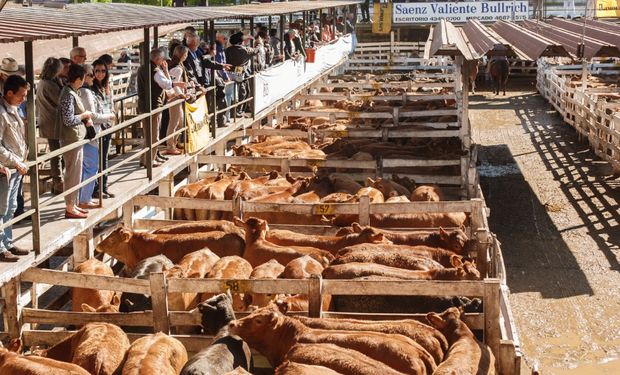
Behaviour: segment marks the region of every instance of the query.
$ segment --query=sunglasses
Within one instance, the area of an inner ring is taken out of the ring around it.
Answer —
[[[104,69],[97,69],[93,71],[96,73],[105,73],[108,71]]]
[[[94,77],[94,74],[92,73],[87,73],[86,76],[92,78]]]

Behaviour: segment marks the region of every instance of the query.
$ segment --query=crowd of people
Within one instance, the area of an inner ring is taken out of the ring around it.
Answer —
[[[159,166],[172,155],[181,155],[183,147],[175,133],[185,125],[182,99],[190,101],[208,93],[210,87],[215,86],[215,95],[206,95],[208,106],[219,110],[215,120],[218,127],[228,126],[233,117],[248,116],[251,91],[248,79],[252,74],[287,60],[302,61],[306,56],[306,50],[335,40],[339,35],[354,30],[354,12],[335,20],[325,13],[320,21],[304,23],[301,19],[291,23],[282,41],[277,29],[270,29],[260,24],[248,33],[240,31],[227,36],[218,32],[213,43],[202,39],[193,27],[185,28],[182,39],[171,39],[167,47],[152,49],[148,57],[151,63],[148,70],[141,65],[137,72],[138,109],[142,113],[149,113],[175,100],[179,103],[144,120],[143,129],[150,125],[152,143],[167,137],[163,149],[154,148],[150,154],[153,168]],[[112,56],[105,54],[89,63],[86,51],[83,47],[74,47],[67,57],[46,59],[41,69],[34,97],[39,137],[46,139],[50,153],[80,141],[96,138],[98,133],[111,127],[117,120],[111,86],[111,70],[115,64]],[[23,212],[23,176],[29,172],[28,161],[26,101],[29,90],[33,89],[25,79],[25,71],[13,58],[3,58],[0,72],[0,223],[6,223]],[[115,195],[108,191],[107,178],[103,177],[101,187],[94,177],[102,166],[107,168],[111,136],[107,135],[101,138],[73,148],[49,160],[53,195],[65,194],[65,219],[86,219],[89,211],[101,207],[101,202],[94,201],[100,196],[111,199]],[[14,245],[11,226],[7,226],[0,234],[0,262],[14,262],[29,252]],[[116,63],[130,63],[131,55],[124,49]],[[89,179],[93,180],[78,189],[77,186]],[[146,164],[146,153],[140,163]]]

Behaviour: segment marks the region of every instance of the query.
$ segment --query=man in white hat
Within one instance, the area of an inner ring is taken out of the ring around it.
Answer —
[[[18,73],[19,69],[19,66],[16,60],[10,57],[2,58],[2,62],[0,66],[0,96],[2,92],[4,84],[8,76]]]

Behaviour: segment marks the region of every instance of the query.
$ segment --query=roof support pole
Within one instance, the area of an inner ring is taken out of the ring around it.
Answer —
[[[268,24],[269,32],[271,31],[272,27],[272,17],[271,14],[268,18]]]
[[[73,36],[72,39],[72,47],[78,47],[79,45],[79,37],[77,36]]]
[[[144,30],[144,37],[141,63],[142,65],[142,69],[148,71],[148,77],[145,81],[145,96],[146,107],[149,114],[152,112],[152,93],[151,88],[153,76],[153,72],[151,68],[150,57],[150,28],[146,27]],[[147,149],[145,160],[147,169],[147,178],[152,181],[153,175],[153,153],[157,150],[153,150],[152,146],[153,140],[152,128],[153,116],[150,116],[143,121],[144,129],[145,145]]]
[[[159,47],[158,38],[159,40],[158,28],[156,25],[154,28],[153,26],[153,48],[157,48]],[[169,55],[170,54],[174,51],[169,51]]]
[[[212,138],[216,138],[216,130],[219,125],[225,125],[223,124],[217,124],[217,101],[217,97],[215,77],[216,74],[214,69],[210,70],[212,92],[211,90],[213,108],[210,110],[213,114],[213,121],[210,121],[210,130]],[[216,35],[215,25],[215,21],[211,19],[209,30],[209,36],[214,47],[217,48],[214,44]],[[226,46],[222,46],[223,48]]]
[[[322,39],[323,25],[323,19],[322,15],[323,13],[323,9],[319,9],[318,15],[319,19],[319,31],[321,36],[320,38],[322,43]]]
[[[334,6],[334,8],[332,8],[333,15],[332,20],[332,40],[335,40],[336,34],[336,28],[337,14],[337,10]]]
[[[250,17],[250,35],[251,37],[255,37],[254,32],[254,17]],[[251,59],[251,71],[253,75],[255,73],[255,69],[256,63],[255,64],[256,59],[256,55],[253,55]],[[254,38],[250,39],[250,47],[255,47]]]
[[[206,42],[210,34],[209,33],[209,21],[205,20],[204,19],[203,26],[203,38]],[[210,43],[214,43],[216,41],[212,40],[211,39]]]
[[[302,18],[302,31],[301,29],[302,35],[302,45],[305,49],[306,46],[307,36],[307,21],[308,13],[307,11],[303,11]]]
[[[283,14],[281,15],[280,16],[280,49],[282,57],[282,61],[286,60],[285,59],[285,52],[284,31],[284,26],[287,19],[287,15]]]
[[[241,29],[243,30],[245,27],[245,19],[243,18],[241,18]]]
[[[33,54],[33,41],[24,42],[25,52],[26,80],[29,82],[30,86],[27,96],[27,142],[29,150],[28,155],[28,161],[37,163],[37,145],[36,128],[35,105],[35,88]],[[32,230],[33,248],[36,257],[39,255],[41,246],[40,235],[39,188],[38,163],[29,168],[31,203],[31,207],[35,209],[35,213],[31,216],[32,224]]]

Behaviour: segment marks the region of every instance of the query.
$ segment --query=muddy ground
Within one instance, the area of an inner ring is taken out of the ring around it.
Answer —
[[[575,132],[531,86],[520,83],[518,88],[499,98],[487,91],[470,97],[470,116],[476,143],[481,144],[480,167],[482,188],[491,211],[490,225],[501,241],[506,264],[513,310],[520,334],[525,363],[530,366],[537,363],[544,374],[620,374],[620,228],[619,223],[620,179],[610,176],[611,169],[590,151],[587,144],[579,141]]]

